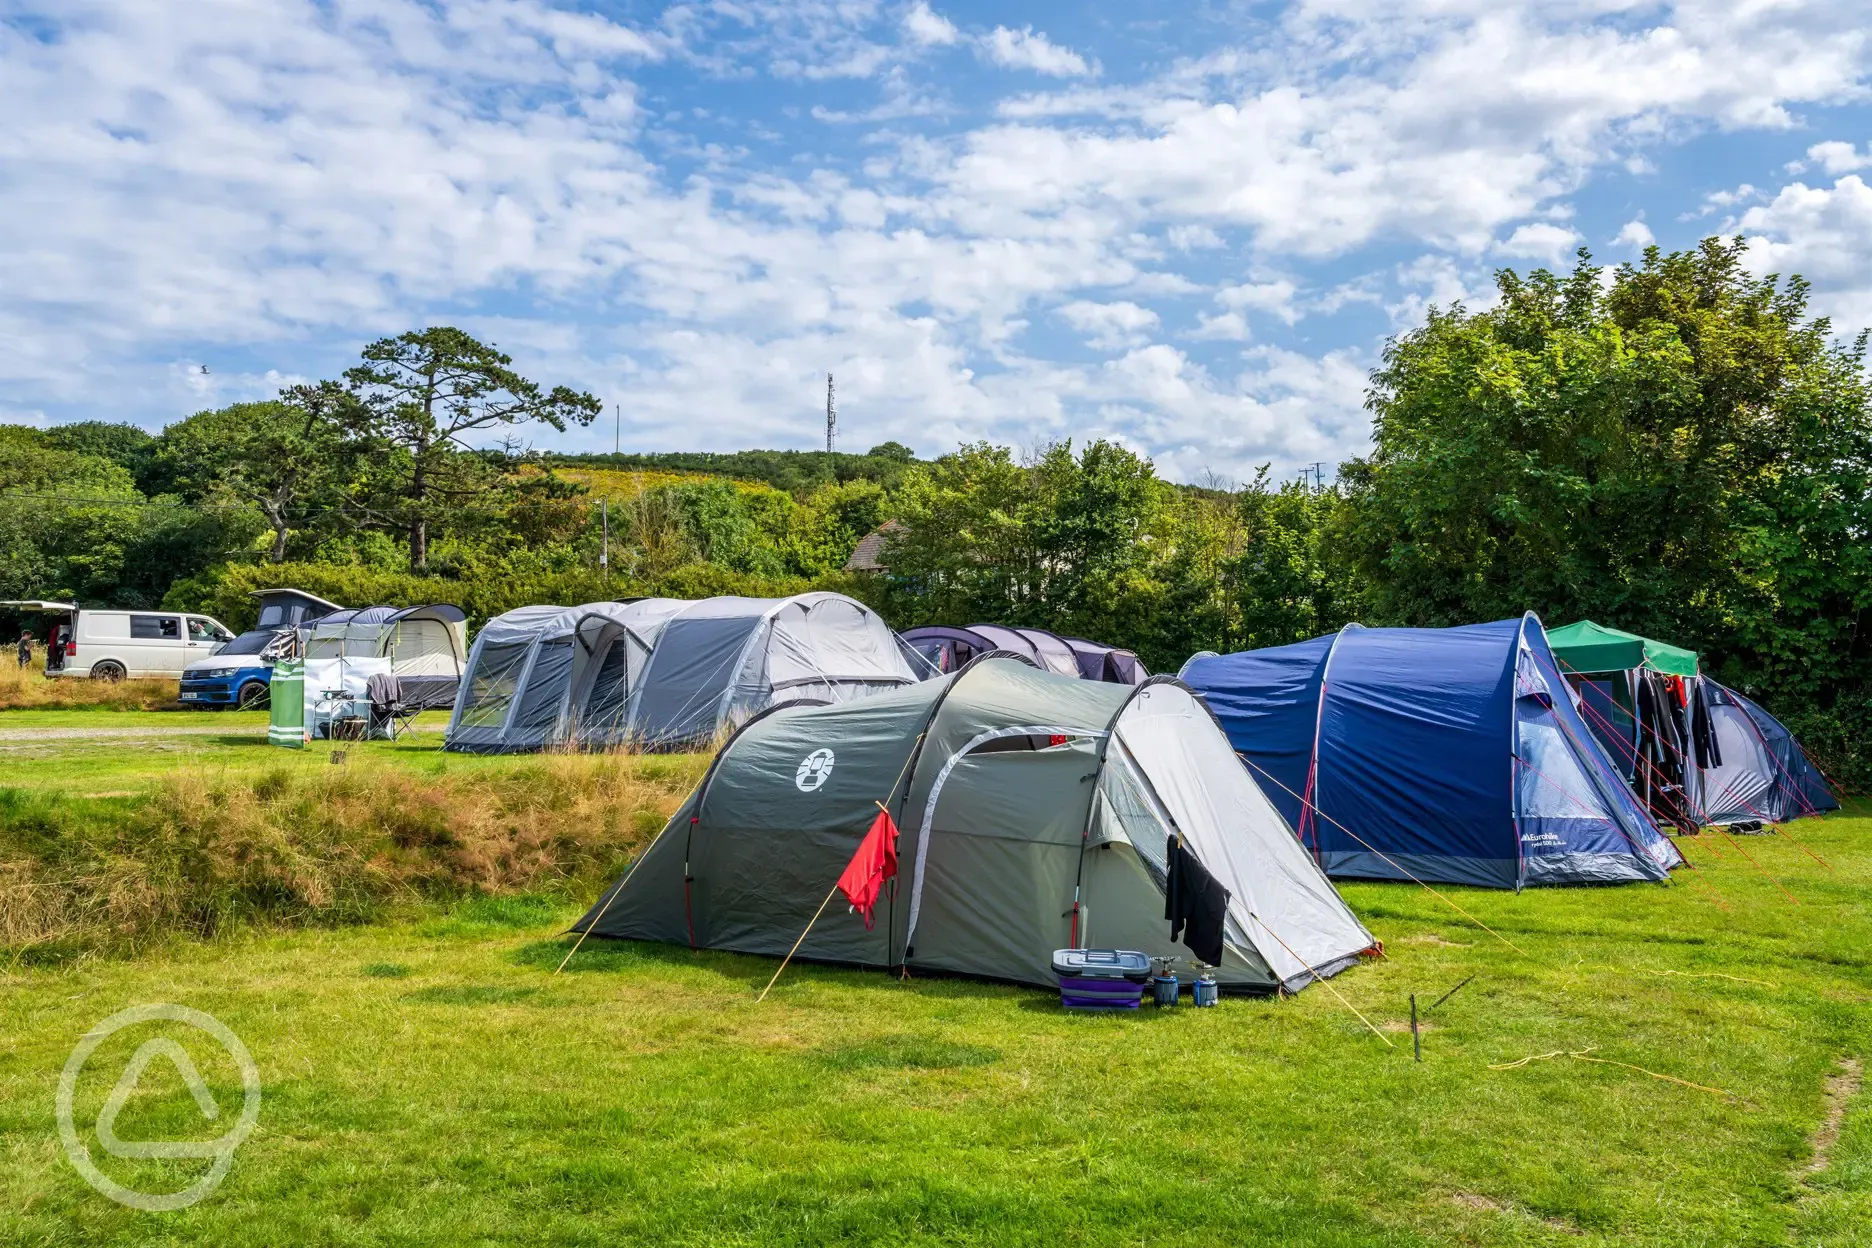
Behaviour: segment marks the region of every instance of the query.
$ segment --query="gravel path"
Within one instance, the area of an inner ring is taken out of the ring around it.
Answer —
[[[63,740],[148,739],[164,739],[179,736],[248,736],[264,738],[268,729],[263,725],[232,725],[228,726],[196,726],[186,727],[150,726],[119,728],[43,728],[27,730],[0,730],[0,742],[37,742]],[[425,732],[442,732],[444,728],[416,725],[405,731]]]

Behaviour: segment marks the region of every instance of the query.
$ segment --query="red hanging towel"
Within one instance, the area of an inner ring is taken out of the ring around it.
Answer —
[[[875,905],[885,882],[897,875],[897,850],[898,829],[888,811],[881,810],[836,885],[846,896],[852,907],[860,913],[868,930],[873,926]]]

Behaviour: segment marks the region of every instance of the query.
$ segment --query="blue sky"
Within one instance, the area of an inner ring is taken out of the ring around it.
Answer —
[[[1860,4],[1322,0],[1318,3],[637,2],[201,0],[190,3],[0,3],[0,420],[131,419],[146,426],[344,369],[370,338],[429,323],[455,323],[500,343],[531,377],[585,387],[619,407],[626,449],[809,447],[819,442],[824,373],[838,374],[845,450],[896,438],[929,455],[979,437],[1029,447],[1060,438],[1116,437],[1182,480],[1338,459],[1365,447],[1364,385],[1387,336],[1418,324],[1427,305],[1488,301],[1494,268],[1565,263],[1580,244],[1610,263],[1719,232],[1748,234],[1760,270],[1804,273],[1843,331],[1872,324],[1872,127],[1867,92],[1872,56]],[[539,445],[609,450],[611,418]]]

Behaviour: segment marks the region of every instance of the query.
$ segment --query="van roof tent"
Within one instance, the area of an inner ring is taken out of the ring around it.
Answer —
[[[1189,689],[1166,677],[1133,689],[1044,673],[1019,656],[995,651],[959,672],[836,707],[780,706],[748,722],[719,752],[702,783],[628,874],[572,926],[578,932],[780,956],[794,943],[884,803],[900,824],[901,888],[879,911],[874,929],[835,912],[814,926],[797,954],[811,960],[950,973],[1051,986],[1051,951],[1071,944],[1077,888],[1081,942],[1187,958],[1163,921],[1166,854],[1172,833],[1230,890],[1220,982],[1249,991],[1297,990],[1352,963],[1373,941],[1235,758],[1213,719]]]
[[[541,605],[518,608],[489,621],[477,636],[449,725],[446,748],[462,752],[523,752],[560,744],[607,746],[625,743],[627,703],[666,620],[690,604],[679,599],[641,598],[623,602],[594,602],[575,607]]]
[[[1661,880],[1682,857],[1639,804],[1582,719],[1534,614],[1517,619],[1446,629],[1372,628],[1350,625],[1341,632],[1297,644],[1222,656],[1198,656],[1185,665],[1182,676],[1205,698],[1262,787],[1334,878],[1414,879],[1492,887]]]
[[[344,610],[341,606],[302,590],[288,587],[277,587],[251,591],[251,596],[262,599],[263,604],[271,600],[290,599],[305,603],[328,613]]]
[[[1590,621],[1580,621],[1548,632],[1547,637],[1555,656],[1567,671],[1582,673],[1601,673],[1647,667],[1665,674],[1689,677],[1698,675],[1698,655],[1693,651]]]

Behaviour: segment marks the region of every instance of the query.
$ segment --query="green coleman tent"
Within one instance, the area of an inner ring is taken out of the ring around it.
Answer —
[[[305,661],[300,659],[279,660],[274,666],[270,680],[271,703],[268,744],[290,748],[304,748],[306,744],[304,693]]]
[[[1668,675],[1694,678],[1698,673],[1698,655],[1693,651],[1588,621],[1582,621],[1548,631],[1548,642],[1564,670],[1579,673],[1602,673],[1647,668]]]
[[[837,904],[814,925],[798,956],[821,961],[961,974],[1040,985],[1052,984],[1051,953],[1073,945],[1135,949],[1157,956],[1187,957],[1163,918],[1172,835],[1227,890],[1219,981],[1242,990],[1292,990],[1344,968],[1374,943],[1237,760],[1206,708],[1180,681],[1159,677],[1137,687],[1084,681],[1041,671],[1017,657],[994,651],[952,675],[835,706],[781,705],[746,723],[719,752],[703,781],[640,860],[573,927],[578,932],[780,956],[801,936],[884,803],[901,826],[899,888],[879,905],[873,930]]]

